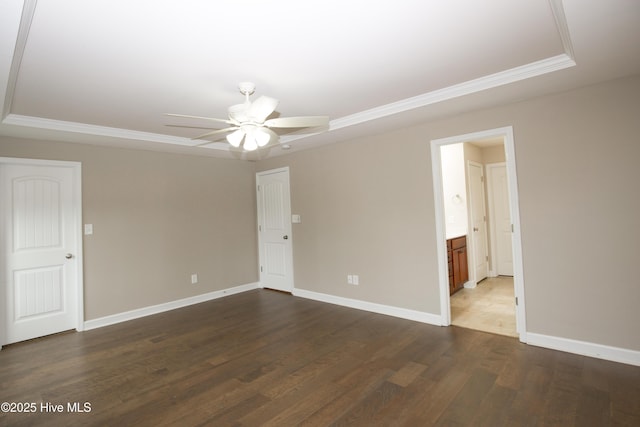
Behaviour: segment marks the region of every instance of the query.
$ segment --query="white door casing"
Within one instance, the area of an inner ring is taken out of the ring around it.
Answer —
[[[440,299],[440,323],[445,326],[451,325],[451,315],[449,291],[447,256],[445,234],[444,200],[442,186],[442,173],[440,148],[445,145],[498,137],[503,138],[505,148],[509,201],[513,229],[512,234],[514,281],[514,288],[517,301],[516,310],[516,325],[520,341],[526,343],[527,339],[526,312],[526,303],[524,289],[523,264],[520,228],[519,203],[513,127],[506,127],[486,130],[431,140],[431,161],[435,214],[436,236],[436,246],[438,257],[438,276]]]
[[[0,181],[1,197],[0,228],[2,232],[0,260],[2,264],[1,293],[4,316],[0,320],[0,344],[12,343],[72,329],[82,330],[83,320],[82,265],[80,163],[0,158]]]
[[[259,242],[260,282],[262,287],[288,292],[293,292],[293,274],[292,235],[289,178],[289,168],[281,168],[263,172],[256,173],[257,193],[258,221]]]
[[[469,189],[469,215],[470,225],[469,229],[472,258],[471,263],[472,279],[474,284],[476,284],[488,276],[488,260],[487,237],[486,216],[483,167],[481,164],[470,161],[467,164],[467,173]]]
[[[489,208],[491,223],[493,268],[497,275],[513,276],[512,234],[507,172],[505,163],[486,164],[487,170],[487,180]]]

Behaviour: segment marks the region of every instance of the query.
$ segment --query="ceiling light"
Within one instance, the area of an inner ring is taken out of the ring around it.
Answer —
[[[258,128],[254,131],[253,136],[254,136],[258,146],[263,147],[268,144],[271,138],[271,137],[267,132],[260,128]]]
[[[239,129],[226,136],[226,138],[230,145],[231,145],[236,148],[238,148],[239,147],[242,140],[245,135],[244,131],[241,129]]]
[[[253,151],[257,149],[258,148],[258,144],[254,135],[248,133],[245,137],[245,141],[243,147],[245,151]]]
[[[251,103],[249,96],[255,92],[255,84],[248,82],[241,82],[239,86],[240,91],[245,97],[245,103],[232,105],[228,109],[228,119],[217,118],[167,113],[168,116],[201,120],[223,123],[228,127],[213,130],[192,138],[193,140],[200,139],[227,134],[226,138],[230,145],[235,148],[242,146],[245,151],[252,151],[265,146],[270,143],[277,144],[280,136],[271,128],[296,128],[296,133],[319,133],[321,129],[329,130],[329,116],[307,116],[287,117],[273,116],[279,103],[277,99],[266,96],[260,96]],[[206,142],[195,146],[206,145],[210,142]],[[282,147],[287,150],[290,147]]]

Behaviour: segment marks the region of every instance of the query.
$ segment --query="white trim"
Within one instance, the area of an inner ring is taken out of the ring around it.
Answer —
[[[444,88],[335,119],[329,122],[329,131],[348,127],[463,96],[571,67],[576,65],[575,61],[565,53],[555,56]],[[14,114],[9,114],[3,119],[2,124],[74,133],[171,144],[185,146],[192,146],[200,144],[188,138],[109,127]],[[315,135],[305,134],[303,135],[285,135],[281,137],[281,143],[285,143]],[[228,144],[212,144],[208,148],[224,151],[232,151]]]
[[[283,167],[277,168],[258,172],[257,171],[256,176],[262,176],[279,173],[284,172],[285,172],[289,173],[290,169],[288,165]]]
[[[431,140],[431,155],[435,209],[436,241],[438,260],[438,274],[440,287],[440,299],[441,323],[447,326],[451,324],[451,316],[447,264],[447,254],[445,244],[445,229],[441,158],[440,147],[445,145],[495,137],[504,137],[504,142],[508,179],[511,216],[514,227],[513,239],[514,279],[514,290],[520,304],[516,308],[516,323],[520,341],[527,343],[523,269],[520,229],[519,204],[517,190],[517,183],[513,127],[504,127],[438,139]]]
[[[573,47],[570,36],[570,33],[565,13],[562,4],[562,0],[549,0],[549,1],[556,24],[563,46],[564,51],[567,56],[572,59],[575,58]]]
[[[542,347],[554,350],[562,351],[610,361],[638,366],[640,366],[640,351],[633,350],[609,346],[582,341],[533,333],[527,333],[528,338],[527,343],[531,345]]]
[[[477,281],[473,280],[469,280],[463,284],[463,287],[467,289],[473,289],[477,287]]]
[[[509,198],[509,203],[511,219],[513,227],[512,245],[514,269],[514,286],[515,296],[518,300],[519,304],[516,308],[516,326],[522,342],[527,342],[526,318],[525,309],[524,275],[522,249],[519,202],[517,173],[516,170],[515,145],[512,127],[508,127],[504,136],[505,158]]]
[[[37,0],[5,0],[0,3],[0,14],[12,18],[3,20],[11,24],[3,26],[0,36],[0,57],[3,61],[0,65],[0,99],[4,100],[0,117],[5,124],[94,135],[181,145],[194,145],[194,141],[186,138],[115,128],[10,114],[10,109],[13,99],[17,74],[28,36],[30,23],[36,7]],[[561,0],[549,0],[552,13],[563,45],[564,53],[447,87],[332,120],[329,125],[329,131],[348,127],[455,98],[467,95],[575,66],[573,48],[567,23]],[[311,135],[286,135],[281,138],[282,144],[311,136]],[[206,147],[223,151],[231,151],[227,144],[213,144]]]
[[[435,212],[436,234],[436,242],[438,273],[438,279],[440,294],[440,325],[449,326],[451,322],[448,269],[448,256],[446,246],[446,232],[442,173],[441,146],[451,143],[457,143],[457,140],[453,142],[447,142],[437,143],[431,140],[432,176]]]
[[[70,161],[48,160],[21,158],[0,157],[0,164],[23,165],[45,166],[69,168],[72,172],[72,178],[73,204],[72,208],[73,214],[73,221],[76,232],[74,238],[74,242],[77,252],[75,255],[75,274],[76,276],[74,293],[76,302],[75,315],[75,326],[77,331],[82,331],[84,328],[84,310],[83,255],[82,211],[82,165],[80,162]],[[4,317],[0,316],[0,348],[6,339],[3,332],[6,328]],[[0,295],[0,304],[4,304],[4,297]],[[4,213],[0,213],[0,218],[3,214]],[[0,220],[0,224],[4,223]]]
[[[332,120],[329,125],[329,131],[337,130],[400,113],[486,90],[571,67],[577,64],[569,54],[561,54],[527,64],[440,89],[352,114]],[[304,138],[310,135],[285,135],[280,140],[285,143]]]
[[[392,306],[379,304],[360,300],[352,299],[321,293],[300,289],[294,289],[292,293],[294,296],[347,307],[405,319],[433,325],[442,326],[441,320],[440,316],[434,314],[413,310]]]
[[[270,285],[271,288],[285,292],[292,292],[295,288],[295,280],[293,258],[293,230],[291,216],[290,170],[288,166],[278,168],[257,172],[255,176],[256,192],[257,223],[256,225],[258,233],[258,252],[259,258],[258,266],[260,281],[265,280],[265,274],[262,270],[262,266],[267,264],[266,247],[261,226],[263,219],[263,200],[260,193],[259,188],[262,182],[262,178],[270,175],[279,174],[286,174],[286,197],[284,210],[283,214],[286,225],[286,234],[288,236],[288,247],[284,256],[286,265],[285,269],[288,269],[290,276],[285,288],[277,288]],[[259,285],[264,288],[263,284]]]
[[[0,111],[0,119],[4,119],[10,112],[14,96],[17,79],[29,33],[31,24],[35,11],[37,0],[5,0],[0,3],[0,14],[3,18],[2,25],[0,28],[0,65],[0,99],[3,102]]]
[[[183,146],[196,146],[202,143],[202,141],[195,141],[188,138],[117,128],[65,121],[13,114],[10,114],[4,118],[2,123],[6,125],[11,125],[32,128],[44,129],[48,130],[109,137],[115,138],[164,143]],[[217,145],[213,142],[206,147],[219,150],[229,151],[229,144],[223,144]]]
[[[84,284],[83,280],[84,276],[83,269],[84,262],[83,251],[82,194],[82,164],[79,162],[72,162],[73,179],[74,203],[73,211],[75,216],[74,221],[76,225],[75,244],[77,249],[76,262],[76,304],[76,331],[84,331]]]
[[[132,310],[86,321],[84,324],[84,330],[89,330],[107,326],[131,320],[172,310],[200,303],[260,288],[257,282],[247,284],[194,296],[164,303]]]

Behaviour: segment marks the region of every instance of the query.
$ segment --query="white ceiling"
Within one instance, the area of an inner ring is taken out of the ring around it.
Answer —
[[[294,151],[389,130],[464,111],[516,101],[628,75],[640,73],[640,0],[448,0],[343,1],[247,0],[91,0],[1,0],[0,5],[0,98],[3,102],[0,134],[27,137],[219,156],[242,157],[222,142],[196,149],[190,138],[204,131],[167,125],[200,123],[177,121],[162,115],[167,112],[226,118],[228,106],[242,102],[237,83],[250,80],[258,85],[254,96],[267,95],[281,100],[277,112],[283,116],[329,115],[330,131],[319,135],[282,137]],[[283,154],[279,146],[257,154],[261,157]]]

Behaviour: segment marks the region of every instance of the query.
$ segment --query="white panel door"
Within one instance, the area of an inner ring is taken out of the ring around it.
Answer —
[[[260,283],[264,287],[287,292],[291,292],[293,288],[292,236],[289,179],[289,169],[277,169],[279,170],[257,173],[257,195],[260,256]]]
[[[469,195],[469,202],[471,228],[472,264],[473,280],[477,283],[487,277],[488,273],[488,260],[487,239],[486,216],[483,166],[469,161],[468,165]]]
[[[74,197],[74,172],[72,168],[29,164],[9,164],[0,162],[0,175],[2,214],[2,260],[3,266],[1,290],[3,294],[4,318],[0,325],[4,326],[4,337],[0,337],[3,344],[16,342],[76,328],[78,310],[77,291],[78,281],[76,264],[78,260],[78,219],[75,214]]]
[[[492,246],[495,247],[495,257],[494,264],[497,275],[513,276],[514,272],[513,263],[511,217],[506,166],[503,164],[493,164],[487,166],[489,180],[488,181],[490,197],[490,207],[493,227],[495,238]]]

